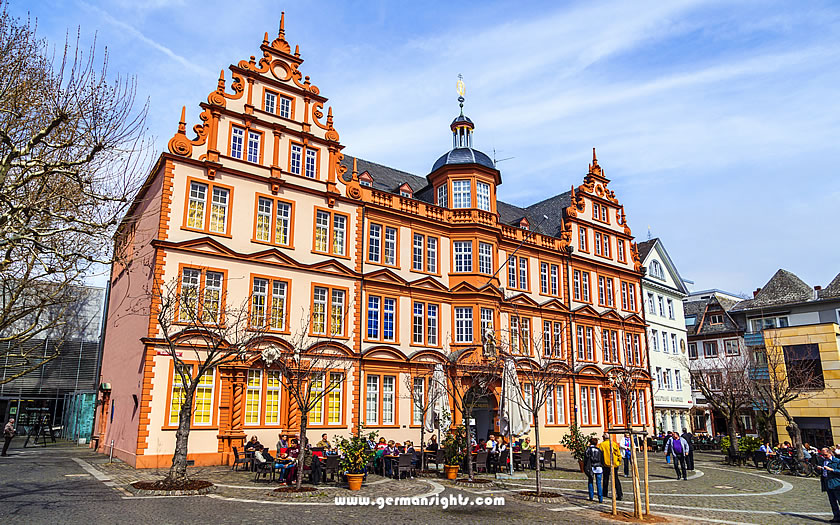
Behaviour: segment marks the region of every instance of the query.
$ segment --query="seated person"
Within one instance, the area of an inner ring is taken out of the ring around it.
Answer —
[[[298,440],[294,437],[291,441],[287,451],[289,457],[297,459],[300,449]]]
[[[381,437],[375,448],[377,449],[375,450],[380,450],[384,451],[384,449],[388,446],[385,438]]]
[[[371,450],[375,450],[377,446],[372,436],[369,436],[367,442],[367,447]]]
[[[764,452],[767,456],[775,454],[774,453],[774,451],[772,447],[768,441],[767,443],[763,444],[759,449],[759,451]]]
[[[426,446],[426,450],[435,452],[438,450],[439,446],[437,441],[437,437],[436,435],[432,435],[430,441]]]
[[[322,433],[322,439],[316,445],[316,447],[321,448],[328,449],[332,448],[325,432],[323,435]]]
[[[254,451],[258,448],[257,447],[261,446],[260,442],[258,440],[257,436],[252,436],[250,440],[245,444],[244,449],[246,452],[250,452]]]
[[[521,442],[520,449],[522,451],[528,451],[532,450],[530,439],[531,438],[527,437]]]
[[[276,447],[278,454],[279,454],[281,449],[285,449],[289,446],[287,437],[283,434],[279,434],[279,438]]]
[[[477,446],[477,451],[482,451],[486,450],[486,442],[484,439],[480,439]]]
[[[287,473],[294,465],[294,460],[285,453],[280,453],[275,460],[275,468],[278,472],[278,477],[281,481],[281,483],[286,483]]]

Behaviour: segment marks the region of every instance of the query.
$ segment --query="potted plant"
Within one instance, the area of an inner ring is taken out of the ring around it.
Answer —
[[[359,490],[367,470],[367,466],[374,455],[374,451],[369,448],[367,444],[369,439],[375,441],[377,436],[376,431],[366,435],[359,433],[348,438],[342,438],[339,440],[339,447],[343,453],[339,461],[339,467],[345,474],[347,478],[350,490]]]
[[[467,444],[466,436],[463,428],[459,427],[453,432],[449,432],[446,436],[442,445],[444,454],[444,471],[446,478],[452,480],[456,479],[459,467],[464,461],[464,454]]]
[[[585,436],[580,430],[576,423],[572,423],[569,429],[569,433],[565,435],[561,438],[561,444],[567,448],[572,454],[575,459],[578,460],[580,471],[583,472],[583,462],[590,438],[596,436],[593,432],[589,436]]]

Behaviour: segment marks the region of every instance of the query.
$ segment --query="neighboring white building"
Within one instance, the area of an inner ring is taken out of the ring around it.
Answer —
[[[686,363],[687,351],[687,339],[682,300],[687,296],[688,291],[673,262],[660,239],[655,238],[638,244],[639,255],[647,272],[642,281],[642,295],[648,328],[650,374],[655,379],[652,385],[654,405],[655,430],[682,432],[683,428],[690,429],[690,412],[692,405],[690,377]]]

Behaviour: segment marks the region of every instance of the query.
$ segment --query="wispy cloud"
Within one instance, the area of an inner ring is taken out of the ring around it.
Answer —
[[[192,61],[176,53],[166,46],[148,37],[131,25],[115,18],[102,9],[86,2],[79,2],[83,7],[95,13],[104,21],[127,33],[138,40],[168,57],[190,71],[204,75],[210,74],[210,69],[196,64]],[[157,4],[157,2],[151,2],[151,4]]]

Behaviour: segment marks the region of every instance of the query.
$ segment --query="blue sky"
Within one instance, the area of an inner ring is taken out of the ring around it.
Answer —
[[[826,285],[840,271],[838,151],[840,132],[840,5],[830,2],[648,2],[379,2],[122,0],[103,1],[11,0],[10,12],[37,18],[39,33],[61,48],[66,34],[80,29],[85,45],[96,35],[98,48],[108,47],[111,72],[137,76],[139,97],[150,100],[149,127],[161,152],[176,128],[181,106],[186,105],[190,125],[197,123],[198,105],[214,87],[220,69],[256,53],[265,31],[274,37],[282,10],[286,11],[286,39],[302,48],[303,69],[333,105],[336,125],[347,153],[424,176],[451,143],[448,125],[457,112],[456,74],[463,73],[467,87],[466,113],[476,122],[475,147],[499,158],[503,181],[498,197],[517,205],[527,205],[581,183],[594,146],[638,240],[660,236],[684,278],[695,280],[695,289],[716,288],[746,293],[765,283],[779,267],[792,271],[811,285]]]

